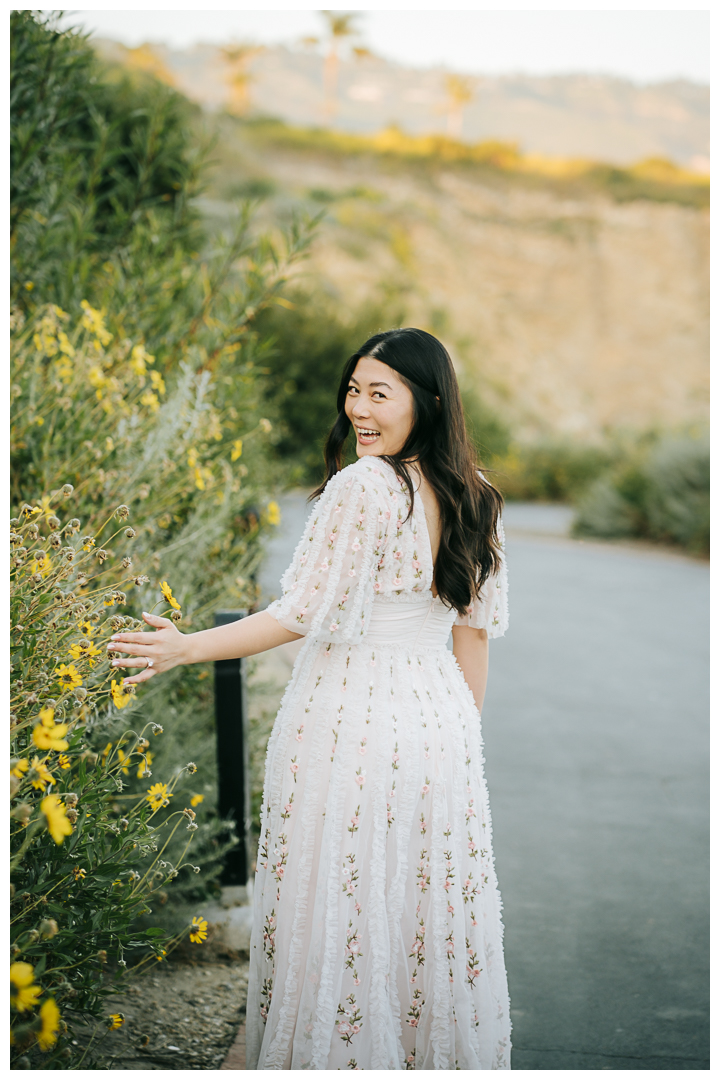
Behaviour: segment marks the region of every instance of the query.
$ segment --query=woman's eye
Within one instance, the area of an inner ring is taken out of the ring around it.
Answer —
[[[385,398],[385,395],[382,393],[378,391],[376,391],[373,396],[377,396],[381,398]]]

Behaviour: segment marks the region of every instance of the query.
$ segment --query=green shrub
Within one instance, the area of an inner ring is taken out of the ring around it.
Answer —
[[[710,516],[710,470],[709,439],[706,434],[669,434],[648,444],[641,444],[630,456],[594,483],[579,502],[574,528],[578,535],[609,537],[635,537],[677,544],[693,552],[703,554],[709,552]]]
[[[508,500],[529,500],[573,502],[585,488],[603,473],[614,460],[616,452],[612,449],[574,444],[568,441],[546,441],[530,444],[511,443],[506,452],[495,455],[489,463],[494,471],[493,481]]]

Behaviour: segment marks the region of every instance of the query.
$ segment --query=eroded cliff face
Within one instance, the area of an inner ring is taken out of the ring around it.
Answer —
[[[278,186],[267,211],[270,218],[313,193],[324,198],[328,213],[303,273],[319,276],[349,308],[381,292],[401,289],[407,322],[433,331],[447,342],[460,370],[510,418],[518,434],[533,437],[545,432],[596,440],[607,426],[640,429],[657,423],[663,427],[707,419],[709,390],[708,329],[709,252],[707,212],[670,203],[614,202],[604,195],[566,198],[545,187],[483,179],[461,169],[423,170],[363,158],[333,158],[248,143],[238,158],[238,173],[258,170]]]

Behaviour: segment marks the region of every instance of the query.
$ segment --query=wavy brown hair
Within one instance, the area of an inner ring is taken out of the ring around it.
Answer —
[[[501,555],[497,524],[503,503],[501,494],[479,474],[475,452],[466,432],[462,402],[453,366],[446,348],[432,335],[420,329],[406,328],[380,332],[369,339],[348,359],[342,372],[337,399],[338,415],[325,443],[326,480],[310,496],[315,499],[343,465],[345,442],[352,426],[345,410],[349,381],[360,358],[374,357],[394,369],[413,394],[414,423],[405,443],[396,455],[378,455],[388,462],[409,489],[411,515],[414,509],[414,487],[406,462],[416,462],[438,498],[441,517],[441,540],[435,564],[435,585],[442,600],[462,615],[479,595],[486,578],[499,570]]]

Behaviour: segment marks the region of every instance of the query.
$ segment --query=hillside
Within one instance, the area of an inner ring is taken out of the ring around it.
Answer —
[[[512,423],[519,436],[559,433],[595,440],[607,426],[639,428],[706,420],[708,395],[708,212],[702,208],[637,198],[619,203],[600,190],[556,187],[461,163],[420,163],[373,153],[333,153],[274,125],[247,124],[221,116],[215,171],[202,208],[220,223],[234,213],[233,199],[249,194],[266,193],[263,215],[267,221],[287,220],[292,211],[326,209],[326,218],[302,278],[334,293],[341,308],[353,311],[366,300],[401,297],[407,322],[436,331],[449,343],[461,370]]]
[[[682,80],[642,86],[619,78],[590,75],[541,77],[509,75],[484,77],[477,82],[474,98],[463,111],[462,136],[471,141],[494,139],[517,142],[525,152],[587,158],[625,165],[647,157],[663,157],[702,172],[709,169],[709,87]],[[358,60],[341,60],[339,65],[335,125],[340,130],[365,134],[395,124],[412,134],[447,131],[447,73],[442,69],[414,70],[373,56]],[[242,102],[250,113],[274,116],[296,125],[324,124],[323,59],[317,52],[275,46],[251,55],[242,66]],[[229,67],[217,45],[199,45],[189,50],[173,50],[161,44],[131,49],[100,38],[93,43],[105,58],[154,71],[194,100],[213,110],[224,106],[230,101]]]

